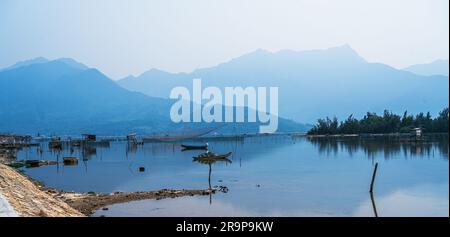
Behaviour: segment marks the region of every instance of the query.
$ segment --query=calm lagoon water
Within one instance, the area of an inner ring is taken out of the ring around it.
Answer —
[[[449,186],[448,137],[417,143],[386,140],[332,139],[310,139],[303,137],[294,138],[290,136],[261,136],[245,138],[241,140],[209,142],[211,151],[218,153],[234,152],[231,157],[232,163],[214,163],[211,167],[211,185],[216,187],[225,186],[228,192],[217,192],[211,196],[198,196],[159,200],[146,200],[112,205],[107,211],[99,210],[93,216],[119,216],[374,216],[376,212],[380,216],[449,216]],[[174,189],[208,189],[209,165],[193,162],[192,157],[202,151],[181,151],[179,144],[156,143],[146,143],[142,146],[131,148],[124,142],[112,142],[109,148],[98,148],[87,151],[78,150],[48,151],[46,144],[42,144],[43,151],[39,153],[37,148],[25,149],[18,154],[19,159],[41,159],[59,161],[66,156],[73,156],[81,158],[78,166],[65,166],[59,165],[25,169],[27,174],[51,187],[65,190],[82,192],[147,191],[167,188]],[[369,194],[370,180],[375,162],[379,162],[373,198]],[[139,167],[145,167],[145,172],[139,172]]]

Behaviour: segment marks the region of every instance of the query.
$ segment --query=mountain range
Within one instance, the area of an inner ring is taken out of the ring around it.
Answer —
[[[96,69],[88,67],[72,59],[61,59],[49,61],[43,58],[35,59],[21,62],[0,71],[0,133],[54,134],[78,135],[82,133],[96,133],[102,135],[123,135],[132,132],[143,134],[181,129],[185,124],[175,124],[170,120],[169,115],[170,108],[174,101],[148,96],[141,93],[126,90]],[[220,133],[239,132],[258,132],[258,123],[245,123],[241,124],[226,126],[220,129]],[[279,131],[305,131],[310,127],[281,118],[279,125]],[[196,128],[212,125],[203,123],[191,125]]]
[[[314,123],[318,118],[336,116],[342,120],[351,114],[355,117],[362,117],[367,111],[381,113],[386,109],[396,113],[407,111],[411,113],[430,112],[435,115],[445,107],[448,107],[449,91],[449,76],[441,75],[424,76],[404,70],[399,70],[385,64],[368,62],[360,56],[348,45],[322,50],[299,51],[285,50],[274,53],[262,50],[258,50],[210,68],[198,69],[190,73],[170,73],[155,69],[150,70],[137,77],[131,76],[119,80],[118,84],[131,91],[137,91],[153,97],[168,98],[171,89],[176,86],[192,87],[192,79],[201,77],[203,87],[212,86],[223,88],[227,86],[267,86],[274,86],[279,87],[279,115],[299,122]]]
[[[263,50],[257,50],[213,67],[198,69],[190,73],[171,73],[155,69],[150,70],[137,77],[131,76],[117,81],[113,81],[95,68],[91,68],[70,58],[51,60],[40,58],[19,62],[0,71],[0,133],[11,132],[33,134],[69,134],[92,133],[108,135],[122,135],[132,132],[144,134],[185,128],[186,124],[174,124],[169,117],[170,106],[176,101],[168,99],[171,89],[177,86],[192,87],[192,79],[201,77],[203,87],[212,86],[223,88],[227,86],[254,87],[262,86],[267,87],[275,86],[279,88],[279,110],[280,118],[278,131],[307,131],[318,118],[337,116],[341,119],[353,114],[354,117],[361,117],[368,111],[382,113],[385,108],[397,113],[402,113],[406,110],[410,113],[425,112],[429,111],[433,114],[448,106],[449,92],[448,88],[449,78],[444,75],[422,75],[404,70],[399,70],[384,64],[368,62],[360,56],[348,45],[322,50],[299,51],[285,50],[274,53]],[[225,126],[218,132],[223,133],[241,132],[258,132],[259,123],[245,123]],[[195,128],[211,126],[211,124],[188,124]]]

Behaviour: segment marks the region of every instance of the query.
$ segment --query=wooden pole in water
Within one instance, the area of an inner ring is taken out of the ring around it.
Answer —
[[[378,165],[378,161],[375,165],[375,166],[372,177],[370,188],[370,193],[373,193],[373,187],[376,175]]]
[[[211,183],[211,170],[212,172],[211,168],[211,164],[209,164],[209,174],[208,178],[209,190],[210,192],[212,190]]]
[[[378,217],[378,215],[375,202],[372,191],[370,194],[370,195],[372,206],[374,213],[375,217]]]

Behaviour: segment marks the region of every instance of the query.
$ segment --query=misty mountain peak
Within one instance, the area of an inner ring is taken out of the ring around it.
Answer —
[[[349,44],[344,44],[344,45],[333,47],[324,50],[323,49],[321,53],[325,56],[331,59],[334,59],[343,60],[346,62],[357,62],[364,63],[367,61],[359,55]]]
[[[338,52],[344,54],[357,55],[359,56],[357,52],[348,44],[344,44],[344,45],[333,47],[326,49],[326,51],[333,52]]]
[[[53,61],[55,61],[62,62],[72,67],[77,69],[84,70],[90,68],[83,64],[78,62],[75,60],[71,58],[60,58]]]
[[[259,48],[247,54],[248,55],[260,55],[258,56],[264,55],[268,55],[272,54],[272,53],[268,51],[261,48]]]
[[[61,63],[74,69],[81,70],[85,70],[89,68],[85,65],[76,61],[76,60],[69,58],[60,58],[55,60],[51,60],[51,61],[43,57],[38,57],[36,58],[35,58],[18,62],[11,66],[3,69],[4,70],[0,70],[1,71],[16,69],[24,67],[39,65],[41,64],[46,66],[49,67],[55,66],[59,64],[60,65]]]
[[[262,49],[258,49],[250,53],[243,55],[221,65],[232,65],[237,64],[242,65],[244,64],[249,66],[262,65],[265,67],[266,65],[283,64],[300,64],[305,65],[314,64],[315,66],[324,65],[331,63],[340,65],[366,63],[366,62],[348,43],[343,45],[326,49],[299,51],[286,49],[273,53]]]
[[[153,68],[147,71],[146,71],[139,76],[140,77],[134,77],[130,79],[139,79],[141,77],[147,77],[151,76],[162,77],[169,75],[170,75],[170,73],[165,71]]]
[[[0,71],[4,71],[14,69],[21,67],[28,66],[30,65],[44,63],[49,62],[49,60],[43,57],[36,57],[36,58],[20,61],[14,64],[13,65],[3,69],[0,69]]]

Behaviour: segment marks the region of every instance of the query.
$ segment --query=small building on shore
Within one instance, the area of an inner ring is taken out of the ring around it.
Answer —
[[[126,137],[127,141],[130,143],[136,143],[137,141],[136,133],[130,133],[132,134],[128,134]]]
[[[422,137],[423,133],[423,129],[420,127],[415,127],[417,128],[412,128],[410,131],[410,135],[414,137]]]

